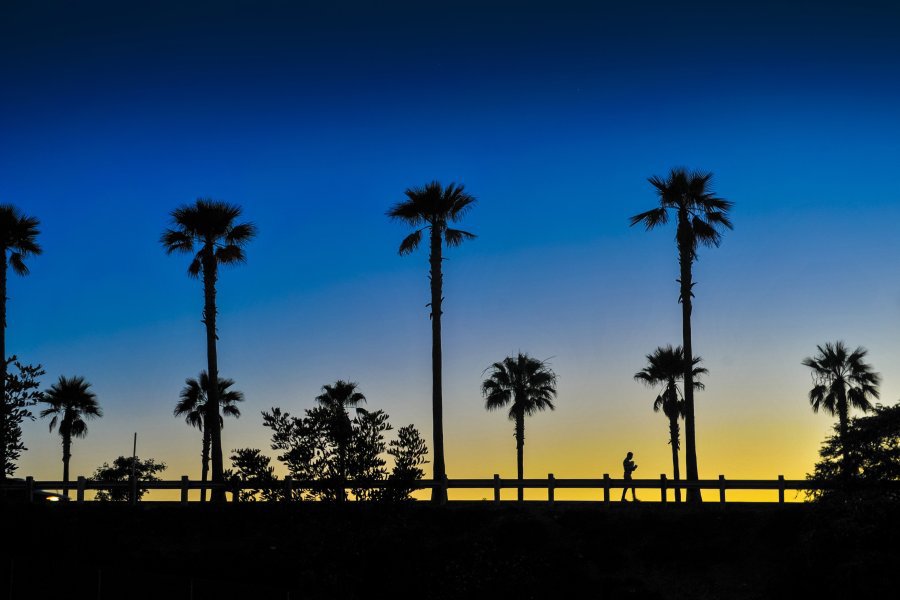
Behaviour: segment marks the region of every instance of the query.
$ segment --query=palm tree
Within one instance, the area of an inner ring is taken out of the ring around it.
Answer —
[[[673,480],[680,481],[678,453],[680,446],[680,429],[678,419],[684,417],[684,401],[677,383],[684,378],[683,365],[685,360],[682,346],[675,347],[669,346],[659,347],[651,354],[646,355],[647,365],[634,375],[635,380],[639,381],[650,387],[663,387],[662,393],[657,396],[653,405],[654,412],[662,411],[669,421],[669,430],[673,464]],[[702,359],[694,356],[693,361],[694,367],[692,371],[695,389],[704,389],[704,385],[696,379],[707,373],[707,369],[698,366]],[[676,486],[675,491],[676,502],[681,502],[681,490]]]
[[[485,371],[491,370],[490,376],[482,382],[482,393],[486,400],[485,406],[487,410],[496,410],[509,406],[509,418],[515,422],[514,434],[517,448],[517,475],[520,482],[524,477],[523,458],[525,418],[545,409],[554,410],[553,400],[557,395],[556,387],[557,377],[546,362],[540,361],[520,352],[516,357],[507,357],[501,362],[496,362]],[[518,500],[523,501],[523,488],[518,487]]]
[[[10,266],[15,273],[23,277],[30,272],[24,261],[28,257],[41,254],[42,250],[36,241],[39,223],[38,219],[26,216],[17,207],[8,204],[0,206],[0,249],[2,256],[2,268],[0,268],[0,465],[7,465],[7,410],[6,395],[7,361],[5,341],[7,291],[7,271]],[[6,469],[0,467],[0,482],[6,479]]]
[[[802,365],[811,368],[814,386],[809,393],[809,399],[814,412],[818,412],[820,408],[829,414],[838,416],[838,429],[841,442],[842,468],[844,475],[850,474],[849,450],[844,444],[848,432],[850,408],[855,408],[864,412],[870,412],[873,408],[869,398],[880,398],[878,387],[882,378],[864,360],[867,354],[866,348],[858,347],[851,352],[843,341],[817,346],[818,352],[817,356],[804,358]]]
[[[698,478],[695,433],[694,405],[693,358],[691,322],[693,291],[692,268],[697,256],[698,246],[719,246],[722,236],[722,228],[733,229],[728,213],[734,203],[718,197],[711,190],[712,173],[690,172],[682,168],[672,169],[667,179],[655,176],[648,179],[659,197],[660,206],[629,218],[631,226],[643,224],[648,231],[668,222],[670,210],[677,219],[676,240],[680,270],[680,292],[679,301],[682,305],[682,325],[684,360],[683,371],[685,411],[685,455],[687,479],[695,482]],[[687,495],[688,501],[701,501],[700,490],[689,489]]]
[[[406,198],[393,206],[387,213],[390,218],[402,221],[417,229],[400,243],[399,255],[405,255],[414,251],[420,244],[423,231],[428,230],[430,245],[429,249],[431,300],[432,354],[433,387],[432,392],[433,416],[434,480],[443,481],[446,476],[443,441],[442,402],[441,318],[442,314],[442,276],[443,244],[453,248],[466,240],[476,238],[474,234],[450,227],[450,224],[458,222],[470,210],[476,199],[464,191],[464,186],[453,183],[444,188],[437,180],[422,187],[410,188],[405,191]],[[443,489],[438,486],[432,488],[432,501],[446,502],[446,495]]]
[[[205,427],[206,417],[209,411],[207,407],[209,383],[208,373],[204,370],[200,372],[199,379],[189,378],[185,379],[185,386],[180,393],[180,398],[174,410],[174,416],[179,417],[183,416],[187,424],[201,430],[203,436],[202,447],[202,471],[201,480],[204,484],[208,478],[210,455],[211,428]],[[222,415],[239,418],[241,414],[236,404],[244,400],[244,396],[242,392],[230,389],[234,384],[234,380],[219,378],[218,383],[218,400],[222,409]],[[206,488],[201,487],[201,502],[206,501]],[[224,420],[220,415],[219,420],[220,429],[224,424]]]
[[[45,391],[41,400],[50,406],[39,413],[41,418],[53,415],[48,427],[51,432],[58,426],[58,432],[62,439],[63,453],[63,482],[68,484],[72,438],[85,438],[88,432],[85,419],[99,418],[103,416],[95,394],[90,390],[91,384],[79,376],[68,378],[60,376],[57,382]],[[64,495],[68,498],[68,490],[64,489]]]
[[[343,484],[346,480],[347,470],[348,447],[352,433],[352,427],[348,412],[348,408],[354,408],[366,400],[365,396],[359,392],[357,383],[339,380],[331,385],[323,385],[321,394],[315,399],[318,404],[329,411],[332,434],[338,446],[338,478]],[[338,501],[346,500],[346,489],[342,487],[337,494]]]
[[[203,277],[204,293],[203,321],[206,329],[207,355],[207,371],[210,381],[218,381],[216,306],[216,284],[220,265],[231,265],[245,262],[246,258],[243,248],[256,234],[256,227],[251,223],[236,223],[241,214],[241,208],[224,202],[207,199],[198,199],[194,204],[181,206],[171,212],[171,227],[162,234],[161,241],[168,254],[177,252],[194,254],[188,269],[190,277]],[[212,427],[210,437],[212,482],[216,484],[224,484],[221,435],[219,427]],[[206,423],[219,423],[218,388],[211,385],[208,394]],[[225,488],[220,485],[215,488],[211,496],[214,501],[225,502]]]

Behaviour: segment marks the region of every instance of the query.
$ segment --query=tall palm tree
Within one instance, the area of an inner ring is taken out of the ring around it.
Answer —
[[[366,401],[365,397],[358,389],[358,383],[339,380],[332,384],[322,386],[322,393],[315,399],[318,404],[329,411],[331,430],[338,447],[338,477],[341,482],[345,482],[347,477],[347,468],[348,448],[352,432],[352,428],[348,410],[356,407],[361,403]],[[343,487],[337,494],[338,501],[346,500],[346,492]]]
[[[204,290],[203,320],[206,330],[207,354],[207,370],[210,381],[218,381],[216,284],[220,265],[244,263],[246,258],[243,248],[256,234],[256,227],[251,223],[237,223],[242,211],[240,207],[223,202],[209,199],[198,199],[194,204],[184,205],[171,212],[171,227],[162,234],[161,242],[169,255],[176,252],[193,254],[193,259],[188,268],[188,275],[196,278],[202,274]],[[212,427],[210,437],[212,482],[216,484],[224,484],[221,435],[219,427]],[[206,423],[219,423],[219,403],[217,386],[211,386],[208,395]],[[217,486],[211,496],[214,501],[225,502],[225,486]]]
[[[42,401],[49,406],[40,412],[41,419],[53,415],[48,427],[51,432],[58,426],[58,432],[62,439],[63,453],[63,483],[69,483],[69,464],[71,456],[71,446],[73,438],[85,438],[88,432],[86,420],[103,417],[95,394],[90,390],[91,384],[79,376],[68,378],[60,376],[57,382],[44,392]],[[68,489],[63,493],[68,498]]]
[[[475,238],[474,234],[450,227],[451,223],[459,222],[475,203],[475,198],[463,190],[465,186],[452,183],[445,188],[436,180],[422,187],[410,188],[405,191],[406,198],[393,206],[387,213],[389,217],[403,222],[416,229],[400,243],[399,255],[405,255],[414,251],[420,244],[423,232],[427,230],[429,235],[429,250],[431,301],[432,355],[433,387],[432,391],[433,417],[434,479],[440,481],[446,477],[443,438],[442,409],[442,360],[441,356],[442,278],[443,245],[454,247],[460,245],[463,241]],[[445,503],[446,496],[442,488],[433,487],[432,500]]]
[[[202,443],[202,463],[201,480],[204,484],[208,478],[210,455],[211,428],[205,426],[208,410],[206,404],[208,400],[209,379],[208,374],[205,370],[200,372],[199,379],[189,378],[185,379],[185,387],[181,390],[178,402],[174,410],[174,417],[184,417],[187,424],[201,430],[203,438]],[[224,416],[239,418],[241,414],[236,404],[245,400],[242,392],[230,389],[235,384],[234,380],[219,378],[218,383],[218,400],[222,410],[222,414],[219,418],[219,428],[224,426]],[[206,501],[206,488],[201,487],[201,502]]]
[[[673,464],[673,480],[680,481],[678,453],[680,446],[680,429],[678,419],[684,417],[684,402],[678,382],[683,380],[684,353],[681,346],[674,348],[670,345],[663,347],[658,347],[653,353],[646,355],[647,365],[633,376],[636,380],[650,387],[662,387],[662,391],[656,398],[653,405],[654,412],[662,411],[669,421],[669,430]],[[701,357],[693,357],[694,370],[692,371],[695,389],[704,389],[704,385],[698,381],[699,377],[707,373],[707,369],[700,367]],[[675,487],[675,502],[681,502],[681,489]]]
[[[41,254],[42,250],[35,240],[39,233],[38,227],[40,223],[36,218],[26,216],[15,206],[5,204],[0,206],[0,251],[2,263],[0,267],[0,465],[7,465],[7,409],[6,398],[7,360],[5,341],[5,330],[7,322],[7,271],[11,267],[14,273],[24,277],[30,272],[24,260],[31,256]],[[7,477],[5,468],[0,467],[0,482]]]
[[[642,224],[648,231],[667,223],[671,211],[677,219],[676,240],[680,270],[680,292],[679,301],[682,306],[682,325],[684,360],[685,442],[685,456],[687,479],[692,482],[698,480],[694,409],[693,355],[691,321],[693,290],[692,269],[699,246],[719,246],[722,236],[722,229],[733,229],[728,213],[734,203],[718,197],[711,190],[712,173],[690,172],[682,168],[674,168],[666,179],[656,176],[648,178],[659,198],[659,207],[630,217],[631,226]],[[689,489],[687,495],[688,501],[701,501],[700,490]]]
[[[482,393],[486,400],[485,406],[487,410],[497,410],[509,406],[508,417],[515,422],[514,435],[516,439],[517,455],[517,476],[520,481],[524,476],[523,454],[525,418],[545,409],[554,410],[553,400],[557,393],[556,387],[557,377],[546,362],[538,360],[520,352],[516,357],[508,357],[487,367],[492,373],[482,382]],[[518,487],[518,500],[523,501],[523,488]]]
[[[852,353],[843,341],[817,346],[818,353],[813,357],[808,357],[801,363],[811,369],[814,386],[809,393],[809,399],[814,412],[818,412],[820,408],[832,415],[837,415],[839,436],[841,440],[842,468],[845,476],[850,473],[849,451],[845,444],[849,423],[849,409],[854,408],[864,412],[870,412],[873,408],[869,398],[879,399],[880,395],[878,388],[881,378],[865,360],[867,349],[858,346]]]

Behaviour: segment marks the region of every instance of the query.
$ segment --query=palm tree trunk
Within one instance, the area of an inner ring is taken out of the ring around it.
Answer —
[[[439,227],[433,224],[431,229],[430,252],[431,311],[432,333],[433,407],[433,442],[434,460],[433,477],[436,482],[443,482],[446,476],[444,453],[442,415],[442,360],[441,337],[442,293],[442,253],[441,232]],[[432,490],[432,501],[441,504],[447,501],[446,494],[443,486],[434,486]]]
[[[692,334],[691,325],[692,301],[692,254],[690,241],[683,225],[689,217],[685,214],[679,214],[679,230],[678,235],[680,274],[684,360],[685,436],[685,446],[686,480],[691,481],[698,481],[698,471],[695,437]],[[686,494],[688,502],[698,502],[703,501],[699,489],[687,489]]]
[[[837,407],[838,411],[839,429],[841,452],[841,476],[846,479],[851,475],[851,465],[849,459],[849,455],[848,446],[846,442],[849,425],[849,412],[846,400],[839,399]]]
[[[679,432],[678,417],[677,412],[669,417],[670,421],[669,425],[670,429],[670,443],[672,451],[673,469],[673,478],[677,483],[680,479],[680,473],[678,456],[679,438]],[[674,490],[675,500],[678,504],[682,500],[680,488],[676,487]]]
[[[205,299],[204,310],[204,321],[206,329],[209,387],[207,394],[205,427],[210,431],[211,469],[211,479],[213,484],[224,484],[219,407],[216,320],[217,311],[216,306],[216,287],[217,271],[211,242],[204,251],[203,266],[204,292]],[[216,487],[211,492],[210,497],[213,502],[225,502],[226,498],[224,487]]]
[[[0,481],[5,481],[7,473],[7,464],[8,460],[7,449],[8,441],[6,437],[7,427],[7,421],[10,409],[7,405],[6,389],[7,369],[5,342],[7,287],[7,264],[6,249],[2,248],[2,264],[0,264]]]
[[[71,438],[68,436],[63,436],[63,482],[68,484],[69,478],[69,464],[71,456],[70,447],[71,449]],[[69,493],[68,489],[64,489],[63,492],[64,497],[69,498]]]
[[[208,430],[204,425],[203,432],[202,453],[201,458],[202,462],[201,473],[201,480],[204,484],[207,482],[208,478],[210,455],[210,435]],[[201,492],[200,501],[205,503],[207,495],[207,491],[205,487],[201,487]]]
[[[520,482],[524,477],[524,463],[523,459],[524,441],[524,415],[520,410],[516,416],[516,422],[515,427],[516,431],[517,453],[517,477]],[[520,486],[517,491],[517,498],[520,503],[524,500],[524,489]]]

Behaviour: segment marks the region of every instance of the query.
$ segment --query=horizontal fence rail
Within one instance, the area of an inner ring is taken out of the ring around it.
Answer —
[[[293,492],[298,491],[405,489],[420,490],[478,489],[493,490],[493,503],[501,503],[501,490],[547,489],[547,503],[554,503],[556,490],[594,489],[602,493],[602,502],[610,505],[612,489],[659,490],[658,502],[666,504],[669,490],[705,490],[718,491],[718,502],[725,505],[727,490],[778,491],[778,503],[785,503],[785,491],[818,491],[842,488],[839,482],[814,482],[807,480],[789,480],[781,476],[773,480],[730,480],[721,475],[717,478],[692,481],[672,480],[663,475],[658,479],[613,479],[607,474],[595,479],[556,479],[552,473],[546,479],[504,479],[497,475],[490,479],[428,479],[399,483],[388,480],[295,480],[290,477],[271,483],[247,481],[218,484],[193,480],[184,475],[180,480],[107,482],[91,480],[81,477],[69,482],[35,480],[31,477],[21,480],[8,480],[0,485],[0,496],[20,498],[33,503],[39,494],[60,500],[58,496],[47,494],[48,490],[75,491],[75,502],[84,503],[86,491],[126,491],[133,503],[138,496],[136,490],[180,490],[180,503],[187,504],[190,490],[225,490],[238,502],[240,491],[274,492],[283,500],[299,500]],[[871,489],[900,491],[900,481],[874,484],[853,484],[853,489]]]

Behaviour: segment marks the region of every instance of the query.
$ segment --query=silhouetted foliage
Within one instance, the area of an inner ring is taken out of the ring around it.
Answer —
[[[187,424],[202,431],[201,474],[201,481],[206,482],[208,478],[212,432],[205,426],[206,418],[210,411],[207,406],[208,397],[209,377],[205,370],[200,372],[199,379],[189,378],[185,380],[185,386],[180,393],[180,398],[173,412],[174,416],[178,417],[183,416]],[[230,389],[236,383],[231,379],[224,379],[220,377],[218,381],[218,399],[223,413],[218,418],[220,429],[224,426],[224,415],[239,418],[241,413],[236,404],[245,400],[242,392]],[[206,500],[206,489],[201,489],[201,502]]]
[[[692,268],[697,256],[697,246],[719,246],[722,236],[722,229],[733,229],[728,213],[734,203],[718,197],[711,190],[712,173],[690,172],[683,168],[674,168],[666,179],[656,176],[648,178],[659,198],[659,207],[630,217],[631,226],[641,224],[650,230],[667,223],[671,212],[675,216],[677,224],[676,241],[680,271],[680,288],[679,301],[682,305],[682,329],[684,360],[683,366],[685,429],[685,453],[687,480],[698,480],[694,410],[693,381],[692,311],[694,286]],[[699,490],[688,490],[688,500],[697,502],[701,499]]]
[[[151,459],[141,460],[139,456],[135,458],[120,456],[113,461],[112,465],[105,463],[97,469],[90,479],[92,481],[108,483],[114,483],[131,482],[133,467],[135,476],[138,481],[137,494],[137,500],[141,499],[147,491],[146,487],[141,486],[139,482],[151,482],[161,480],[156,476],[167,468],[165,464]],[[100,501],[125,501],[131,499],[131,486],[106,490],[99,490],[96,495],[96,499]]]
[[[95,394],[90,390],[91,384],[79,376],[68,378],[60,376],[57,382],[44,392],[40,400],[49,406],[40,412],[40,418],[52,417],[48,427],[51,432],[58,426],[58,431],[62,440],[63,452],[63,482],[69,482],[69,463],[71,456],[71,446],[73,438],[83,438],[87,436],[88,430],[85,420],[102,417],[102,413]],[[68,496],[68,490],[64,490],[64,495]]]
[[[357,407],[362,402],[366,401],[365,396],[358,390],[358,383],[339,380],[332,384],[322,386],[322,394],[316,397],[316,402],[328,411],[328,423],[330,438],[335,443],[337,453],[336,476],[341,482],[346,481],[350,468],[348,464],[350,448],[353,437],[352,423],[349,416],[348,409]],[[343,500],[345,497],[345,493],[338,493],[338,499]]]
[[[34,415],[30,410],[41,398],[42,394],[39,390],[40,383],[39,378],[46,373],[40,365],[26,365],[20,362],[14,356],[7,359],[6,378],[6,384],[4,388],[4,401],[0,415],[0,425],[4,432],[3,439],[6,446],[4,456],[3,470],[6,476],[13,475],[22,452],[27,450],[22,440],[22,433],[21,424],[26,420],[34,420]],[[14,365],[14,370],[10,371],[9,364]]]
[[[811,481],[836,485],[836,489],[808,492],[809,497],[817,500],[882,497],[900,500],[900,489],[879,489],[877,485],[889,482],[900,482],[900,404],[888,407],[877,405],[871,408],[872,415],[851,418],[842,433],[839,423],[834,428],[835,434],[826,439],[819,452],[821,459],[815,466],[815,472],[806,477]]]
[[[656,397],[653,406],[654,412],[662,411],[669,421],[669,443],[672,449],[673,469],[673,479],[677,481],[680,477],[678,454],[680,447],[680,431],[678,419],[684,417],[684,401],[677,383],[683,380],[684,353],[681,346],[674,348],[669,345],[664,347],[659,347],[651,354],[646,355],[648,365],[634,375],[635,380],[639,381],[650,387],[662,387],[664,391]],[[706,369],[698,366],[702,359],[696,356],[693,360],[694,388],[704,390],[704,385],[696,379],[708,372]],[[681,490],[678,488],[674,489],[676,502],[681,502]]]
[[[868,351],[859,346],[851,352],[843,341],[817,346],[818,352],[816,356],[804,359],[803,364],[811,369],[814,385],[809,394],[809,399],[814,412],[818,412],[820,408],[829,414],[838,416],[838,436],[845,435],[849,427],[849,411],[852,407],[865,412],[872,410],[870,398],[878,399],[880,395],[878,389],[880,382],[880,375],[874,372],[869,364],[864,361]],[[847,466],[851,464],[846,456],[842,463]]]
[[[242,448],[233,450],[230,459],[233,468],[225,471],[225,479],[230,483],[244,483],[257,484],[259,488],[245,489],[238,492],[240,501],[245,502],[260,499],[268,501],[278,500],[281,496],[281,491],[273,486],[278,482],[278,478],[274,471],[269,457],[261,454],[261,450],[253,448]]]
[[[187,272],[192,277],[198,277],[202,274],[204,290],[203,320],[206,330],[207,354],[207,370],[210,380],[218,382],[216,285],[219,266],[243,263],[246,259],[243,248],[256,234],[256,227],[251,223],[238,223],[242,208],[224,202],[207,199],[198,199],[194,204],[181,206],[171,212],[171,227],[162,234],[161,242],[168,253],[188,253],[194,255]],[[210,427],[210,442],[212,482],[223,483],[224,472],[220,427]],[[206,403],[208,411],[206,423],[219,423],[219,402],[217,386],[211,386],[207,391],[210,401]],[[214,500],[225,501],[224,492],[215,490],[212,495]]]
[[[8,396],[6,389],[8,381],[7,368],[10,361],[6,360],[6,338],[8,287],[8,268],[22,277],[30,273],[24,259],[41,254],[42,250],[37,243],[39,220],[25,215],[15,206],[3,203],[0,207],[0,259],[2,263],[0,270],[0,399],[6,400]],[[10,405],[11,413],[6,414],[7,405],[0,403],[0,468],[0,481],[14,470],[14,466],[24,448],[21,444],[21,433],[16,408]],[[14,456],[6,453],[13,452]]]
[[[496,410],[509,406],[509,419],[515,422],[514,435],[517,442],[517,474],[520,481],[524,476],[523,454],[525,418],[545,409],[554,410],[553,400],[556,396],[556,376],[547,363],[533,358],[520,352],[516,357],[508,357],[486,369],[491,371],[490,375],[482,384],[482,393],[486,400],[485,405],[487,410]],[[518,499],[523,501],[523,488],[518,488]]]
[[[384,498],[388,500],[400,501],[409,500],[412,492],[416,489],[414,483],[424,477],[424,470],[420,467],[427,463],[426,457],[428,453],[426,443],[414,425],[411,424],[400,428],[397,432],[397,439],[390,441],[387,452],[394,459],[394,466],[388,479],[394,485],[384,490]]]
[[[385,498],[406,498],[409,494],[401,492],[413,481],[422,477],[422,471],[418,467],[424,463],[424,442],[413,426],[403,428],[403,438],[388,449],[384,436],[391,428],[388,415],[381,410],[369,411],[358,407],[345,432],[334,427],[335,414],[332,406],[319,406],[304,411],[303,417],[296,417],[277,408],[262,413],[264,425],[272,430],[272,449],[281,453],[276,458],[283,463],[295,480],[309,480],[323,483],[348,481],[353,495],[359,500],[373,500]],[[384,456],[386,452],[397,460],[397,456],[402,456],[404,463],[399,471],[396,465],[392,474],[401,484],[393,494],[353,487],[353,480],[382,481],[388,477]],[[344,497],[339,485],[332,487],[326,485],[323,489],[309,490],[294,489],[297,498],[314,498],[326,500],[339,500]],[[339,448],[345,443],[347,450],[343,465]],[[335,432],[347,437],[338,440]]]
[[[465,186],[452,183],[445,187],[435,180],[423,187],[409,188],[405,191],[406,198],[393,206],[387,213],[390,218],[401,221],[416,229],[399,244],[399,255],[410,254],[418,247],[422,239],[422,233],[427,230],[429,234],[429,252],[431,300],[427,306],[431,306],[432,336],[432,360],[433,382],[432,392],[433,416],[434,480],[443,480],[446,475],[443,440],[442,407],[442,357],[441,328],[443,293],[442,256],[444,243],[448,247],[459,246],[463,241],[476,238],[474,234],[450,227],[452,223],[459,222],[475,203],[475,198],[463,190]],[[439,502],[446,500],[442,489],[434,488],[432,499]]]

